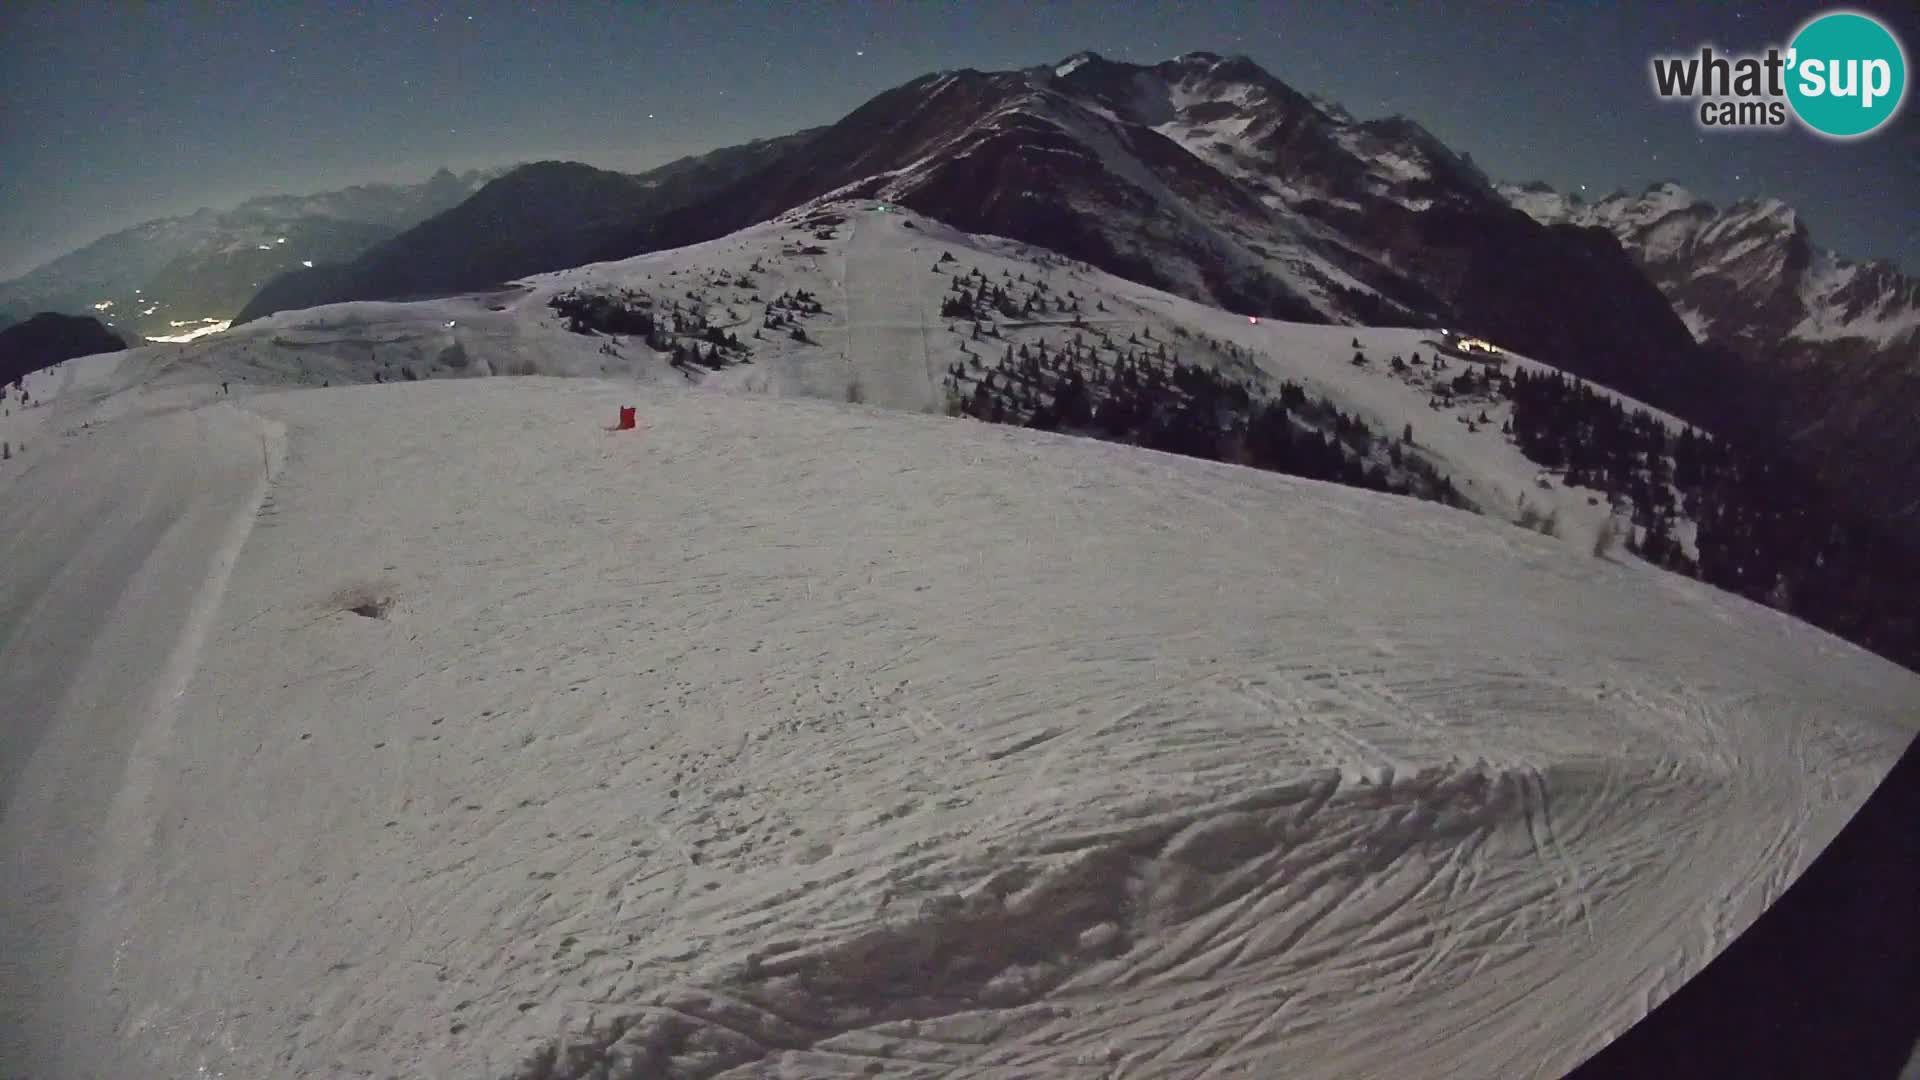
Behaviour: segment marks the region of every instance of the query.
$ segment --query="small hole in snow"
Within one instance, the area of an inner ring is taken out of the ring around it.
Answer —
[[[387,619],[394,607],[393,589],[385,583],[357,583],[337,589],[324,605],[327,609],[342,612],[369,619]]]

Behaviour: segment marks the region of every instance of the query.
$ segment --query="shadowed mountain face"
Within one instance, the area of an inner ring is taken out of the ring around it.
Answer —
[[[155,220],[110,235],[10,282],[0,283],[0,315],[19,319],[41,310],[93,311],[113,329],[143,336],[175,335],[190,327],[229,319],[263,286],[289,269],[349,259],[406,228],[460,204],[493,174],[474,172],[457,175],[444,169],[421,185],[365,185],[313,195],[261,197],[229,210],[203,210],[184,216]]]
[[[107,329],[95,318],[44,312],[0,330],[0,385],[4,385],[65,360],[82,356],[125,349],[128,343]]]

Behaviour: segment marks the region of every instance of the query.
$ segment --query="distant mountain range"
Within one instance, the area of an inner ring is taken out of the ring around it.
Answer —
[[[1671,182],[1654,185],[1638,195],[1616,193],[1592,204],[1536,183],[1501,188],[1513,204],[1543,223],[1597,227],[1613,234],[1701,340],[1728,347],[1743,359],[1737,377],[1723,385],[1724,411],[1739,413],[1788,439],[1793,448],[1839,483],[1856,486],[1878,514],[1913,525],[1920,522],[1920,436],[1912,418],[1920,412],[1920,282],[1886,261],[1852,262],[1815,243],[1797,211],[1776,199],[1746,199],[1720,209]]]
[[[421,184],[408,185],[369,184],[307,196],[271,196],[254,199],[228,210],[205,209],[186,215],[156,220],[116,232],[0,286],[0,317],[14,322],[40,311],[92,312],[113,328],[142,336],[167,335],[230,318],[276,276],[305,263],[324,264],[350,258],[406,228],[459,205],[500,171],[455,173],[443,169]]]

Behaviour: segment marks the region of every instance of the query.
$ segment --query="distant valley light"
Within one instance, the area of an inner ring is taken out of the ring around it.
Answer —
[[[205,324],[180,334],[151,336],[147,340],[163,343],[187,343],[207,336],[225,331],[231,327],[231,320],[217,320],[206,319],[198,321]],[[191,325],[193,321],[170,321],[170,326],[177,327]]]

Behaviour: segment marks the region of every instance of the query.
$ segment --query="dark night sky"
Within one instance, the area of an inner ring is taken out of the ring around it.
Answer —
[[[1824,4],[1662,9],[1640,4],[1441,5],[1196,3],[632,4],[100,4],[79,0],[7,0],[0,10],[0,276],[11,276],[97,236],[151,217],[272,193],[317,191],[372,180],[418,180],[434,169],[562,157],[614,168],[641,168],[705,149],[833,121],[882,89],[941,68],[1003,69],[1053,61],[1084,48],[1143,63],[1194,50],[1247,54],[1293,87],[1339,101],[1359,117],[1407,113],[1501,179],[1537,179],[1597,195],[1671,178],[1716,201],[1771,193],[1799,207],[1817,239],[1851,257],[1888,256],[1920,271],[1920,110],[1908,105],[1892,129],[1850,144],[1830,143],[1800,131],[1701,135],[1684,105],[1657,103],[1648,87],[1648,56],[1715,46],[1744,52],[1779,43]],[[1870,0],[1850,6],[1883,17],[1920,56],[1920,22],[1904,4]]]

